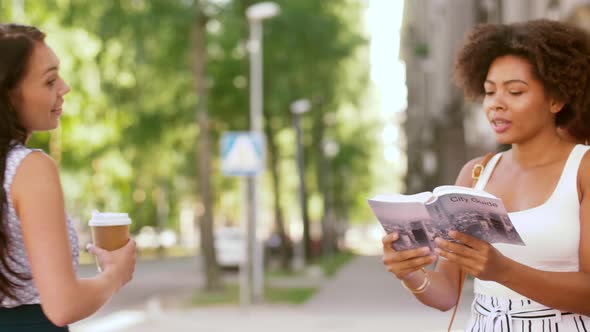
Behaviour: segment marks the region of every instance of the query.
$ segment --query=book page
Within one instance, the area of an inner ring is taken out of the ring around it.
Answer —
[[[507,212],[501,200],[490,194],[483,196],[473,194],[478,191],[475,191],[471,194],[461,193],[447,193],[438,197],[436,205],[446,216],[441,224],[446,225],[454,230],[467,234],[490,243],[504,243],[520,245],[525,245],[511,221]]]
[[[456,193],[460,194],[464,194],[473,195],[491,198],[498,198],[493,195],[485,191],[472,188],[468,187],[456,186],[447,185],[445,186],[440,186],[434,189],[433,192],[434,195],[439,197],[448,194]]]
[[[432,233],[433,225],[431,218],[424,204],[419,202],[399,202],[382,201],[371,199],[369,204],[373,212],[381,224],[387,234],[394,232],[399,233],[399,239],[392,243],[392,247],[398,251],[422,247],[427,247],[434,248]]]
[[[370,199],[372,201],[395,202],[419,202],[423,203],[430,199],[434,195],[430,192],[423,192],[416,194],[411,195],[395,194],[384,194],[378,195]]]

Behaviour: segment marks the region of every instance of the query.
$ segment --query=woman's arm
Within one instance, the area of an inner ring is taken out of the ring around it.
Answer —
[[[452,309],[455,305],[459,291],[460,273],[460,269],[458,265],[453,262],[443,259],[438,259],[436,267],[434,271],[428,271],[427,273],[431,283],[424,293],[414,294],[416,298],[424,304],[431,307],[444,311]],[[472,182],[471,173],[474,165],[480,162],[484,158],[480,157],[472,160],[464,165],[455,183],[458,186],[471,187]],[[407,275],[404,280],[407,286],[414,289],[418,288],[424,281],[425,275],[420,271],[416,271]]]
[[[451,243],[447,241],[441,241],[442,247],[451,251],[442,250],[438,253],[461,266],[467,271],[480,279],[498,282],[535,301],[550,307],[585,315],[590,315],[590,262],[590,154],[586,154],[583,160],[578,175],[581,198],[580,209],[580,236],[579,257],[580,267],[578,272],[550,272],[538,270],[516,262],[502,255],[492,246],[485,242],[461,233],[456,233],[451,236],[468,245],[466,246]]]
[[[435,271],[427,271],[427,276],[430,280],[430,284],[423,293],[413,294],[419,301],[428,306],[442,311],[446,311],[453,308],[457,300],[460,274],[460,271],[455,264],[444,260],[438,260]],[[426,276],[420,271],[415,271],[403,278],[404,283],[411,289],[416,289],[422,285]]]
[[[508,266],[509,270],[507,274],[513,277],[506,280],[504,284],[511,289],[547,306],[590,316],[590,187],[590,153],[586,153],[582,161],[578,175],[581,200],[580,207],[580,221],[579,272],[564,273],[560,272],[549,272],[537,270],[512,261]]]
[[[122,265],[134,265],[134,261],[128,257],[134,257],[134,243],[130,242],[117,257],[120,262],[114,265],[120,267],[107,269],[96,277],[88,279],[78,279],[73,268],[67,231],[63,195],[57,167],[51,158],[39,152],[34,152],[25,158],[17,171],[11,190],[11,194],[17,214],[21,222],[23,238],[32,271],[33,280],[39,292],[43,311],[54,324],[62,326],[84,318],[96,312],[126,281],[126,272]]]

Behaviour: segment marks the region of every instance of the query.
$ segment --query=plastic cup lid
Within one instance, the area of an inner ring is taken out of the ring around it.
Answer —
[[[102,212],[94,211],[92,217],[89,221],[89,226],[112,226],[127,225],[131,224],[131,220],[127,213]]]

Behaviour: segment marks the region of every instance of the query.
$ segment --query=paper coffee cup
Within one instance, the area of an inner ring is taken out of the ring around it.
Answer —
[[[89,222],[89,225],[91,229],[93,242],[95,246],[110,251],[118,249],[124,246],[129,241],[129,229],[131,221],[127,213],[99,212],[94,212]]]

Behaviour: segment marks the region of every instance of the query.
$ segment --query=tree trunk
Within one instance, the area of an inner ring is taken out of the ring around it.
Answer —
[[[205,286],[206,290],[214,290],[221,287],[221,280],[214,247],[213,226],[213,217],[212,190],[210,181],[211,177],[211,154],[209,138],[209,129],[207,105],[206,47],[206,27],[207,19],[202,7],[202,3],[197,2],[197,16],[193,31],[194,45],[194,54],[193,63],[195,91],[198,98],[198,102],[196,110],[196,118],[199,129],[199,139],[197,152],[198,168],[198,187],[200,196],[204,209],[200,222],[201,252],[203,259],[206,281]]]
[[[340,251],[341,247],[343,231],[348,225],[348,220],[350,220],[348,214],[349,209],[341,208],[345,206],[344,200],[341,193],[344,191],[344,187],[335,191],[335,196],[333,200],[333,219],[330,225],[331,235],[329,245],[331,246],[331,250],[335,253],[338,253]],[[343,175],[342,178],[346,178]]]
[[[334,217],[335,199],[336,192],[334,189],[334,168],[331,162],[331,158],[325,155],[323,144],[321,144],[321,157],[318,161],[320,166],[317,174],[321,174],[319,179],[320,191],[323,195],[323,212],[321,222],[322,229],[321,246],[323,256],[330,256],[333,252]]]
[[[155,198],[156,209],[157,223],[157,233],[160,234],[165,230],[168,220],[169,212],[170,208],[169,203],[167,186],[165,185],[163,180],[159,180],[156,191],[157,194]],[[159,242],[157,252],[158,257],[165,257],[166,253],[165,247]]]
[[[467,147],[465,139],[465,132],[463,123],[464,111],[463,97],[458,94],[456,94],[441,112],[443,112],[445,121],[438,121],[435,130],[435,134],[436,140],[435,151],[437,151],[437,160],[441,161],[437,170],[438,184],[453,184],[460,170],[467,159]]]
[[[312,132],[313,146],[316,146],[316,164],[317,182],[318,190],[323,197],[323,209],[321,222],[322,224],[322,249],[325,252],[329,243],[328,235],[329,231],[330,196],[328,179],[330,175],[328,160],[324,152],[324,138],[325,126],[323,117],[324,113],[321,107],[321,103],[318,103],[316,109],[313,113],[315,117]]]
[[[280,159],[278,154],[278,150],[274,136],[274,133],[270,119],[266,119],[265,124],[265,128],[268,145],[270,167],[272,178],[272,183],[274,198],[274,214],[276,231],[281,239],[280,250],[280,256],[281,268],[287,270],[291,267],[292,248],[290,240],[287,236],[285,229],[284,222],[283,211],[281,207],[280,172],[278,163]]]

